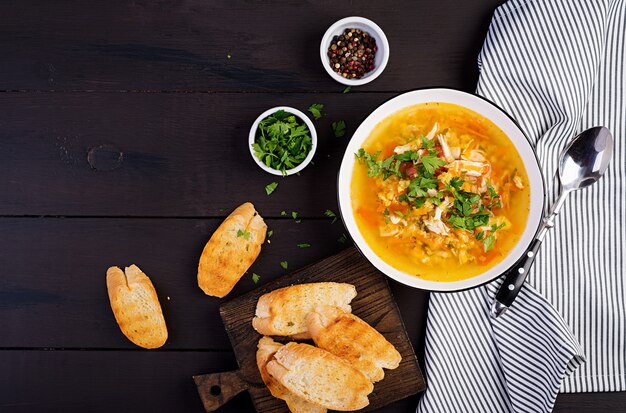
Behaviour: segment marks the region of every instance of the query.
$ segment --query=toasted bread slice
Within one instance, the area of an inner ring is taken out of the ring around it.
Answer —
[[[361,409],[369,404],[368,396],[373,390],[373,384],[358,370],[342,359],[322,349],[303,343],[291,342],[275,351],[274,358],[268,362],[266,368],[270,376],[294,394],[308,401],[332,410],[348,411]]]
[[[357,294],[354,286],[346,283],[323,282],[319,283],[300,284],[275,290],[260,297],[257,303],[255,316],[252,322],[254,328],[263,335],[271,335],[292,336],[297,335],[298,339],[310,338],[306,325],[305,316],[320,305],[330,305],[339,307],[346,312],[351,312],[350,302]]]
[[[223,297],[228,294],[243,275],[257,258],[265,239],[267,227],[262,218],[251,203],[244,203],[233,211],[215,231],[205,246],[199,261],[198,272],[198,285],[208,296]]]
[[[401,360],[401,356],[394,346],[385,339],[378,331],[361,319],[353,314],[344,312],[341,308],[329,306],[321,306],[306,316],[307,327],[316,345],[344,359],[363,373],[370,381],[375,382],[382,380],[384,376],[383,368],[394,369],[398,367]]]
[[[271,360],[277,350],[284,345],[274,342],[270,337],[262,337],[259,341],[256,356],[257,363],[262,379],[274,397],[284,400],[287,404],[290,411],[294,413],[326,413],[327,409],[318,405],[308,402],[292,393],[269,375],[266,368],[267,363]]]
[[[107,272],[106,283],[111,306],[116,320],[123,334],[131,341],[138,346],[150,349],[161,347],[166,341],[168,337],[168,333],[158,297],[151,281],[135,264],[125,268],[125,274],[119,267],[110,267]]]

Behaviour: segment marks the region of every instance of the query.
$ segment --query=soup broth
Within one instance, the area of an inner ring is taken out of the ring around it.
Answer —
[[[522,160],[512,142],[494,123],[475,112],[457,105],[433,102],[408,107],[389,116],[376,126],[357,153],[351,184],[352,207],[357,225],[366,242],[381,259],[398,270],[432,281],[457,281],[481,274],[501,261],[517,243],[524,230],[529,211],[530,191],[527,175]]]

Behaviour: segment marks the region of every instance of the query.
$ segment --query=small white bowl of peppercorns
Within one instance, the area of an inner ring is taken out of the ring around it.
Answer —
[[[377,78],[382,73],[386,66],[389,58],[389,44],[386,36],[380,27],[372,21],[366,18],[353,16],[341,19],[328,28],[322,39],[320,46],[320,55],[323,66],[330,76],[338,82],[350,86],[357,86],[366,84]]]

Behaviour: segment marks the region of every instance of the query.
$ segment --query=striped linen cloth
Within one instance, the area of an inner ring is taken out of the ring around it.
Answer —
[[[480,76],[477,93],[493,101],[514,117],[529,136],[538,154],[548,188],[547,207],[556,199],[558,156],[568,141],[581,131],[596,125],[608,126],[615,138],[614,157],[605,176],[596,184],[584,190],[572,193],[543,244],[525,286],[508,312],[495,321],[489,315],[489,307],[502,280],[466,292],[431,295],[426,336],[426,371],[428,387],[417,408],[417,412],[551,412],[558,392],[626,391],[626,285],[624,259],[626,235],[626,153],[623,140],[626,133],[626,0],[511,0],[496,10],[479,58]]]

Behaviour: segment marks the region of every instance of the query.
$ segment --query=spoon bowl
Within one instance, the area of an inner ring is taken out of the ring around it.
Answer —
[[[580,189],[588,186],[596,182],[604,174],[607,169],[612,156],[613,146],[613,140],[610,131],[604,127],[594,127],[584,131],[574,138],[564,149],[560,156],[559,169],[559,179],[563,190],[568,191]]]

